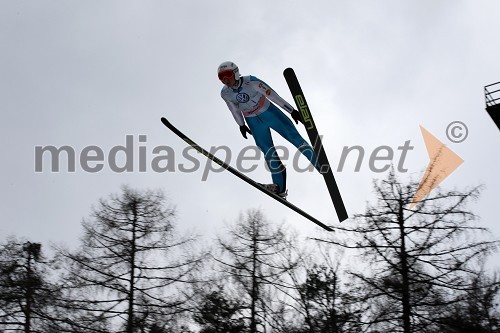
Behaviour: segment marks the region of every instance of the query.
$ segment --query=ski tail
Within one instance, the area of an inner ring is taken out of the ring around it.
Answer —
[[[347,219],[348,215],[338,187],[322,144],[322,141],[300,85],[293,69],[291,68],[286,68],[283,74],[293,97],[303,123],[305,127],[313,149],[317,156],[320,167],[320,172],[323,176],[337,214],[339,221],[341,222]]]
[[[216,163],[221,167],[252,186],[265,193],[276,200],[299,214],[308,219],[319,226],[328,231],[333,231],[333,229],[312,216],[296,206],[287,201],[275,194],[264,189],[261,185],[237,170],[235,169],[225,162],[221,160],[197,144],[179,130],[166,119],[167,118],[162,117],[161,120],[163,124],[178,136],[182,139],[189,145],[209,159]]]

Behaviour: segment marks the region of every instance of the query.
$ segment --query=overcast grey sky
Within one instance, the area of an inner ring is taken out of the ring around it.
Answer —
[[[483,86],[500,80],[500,47],[498,43],[500,2],[495,0],[443,1],[262,1],[121,1],[0,1],[0,128],[2,161],[0,174],[1,236],[14,234],[36,241],[77,243],[81,219],[88,216],[91,206],[100,198],[119,192],[122,183],[137,188],[162,188],[178,209],[180,227],[211,237],[246,208],[261,208],[269,219],[288,224],[305,235],[321,232],[310,222],[227,173],[211,173],[205,183],[201,181],[203,169],[192,173],[147,171],[139,173],[137,158],[133,173],[113,173],[107,164],[100,173],[87,173],[77,165],[75,173],[34,172],[34,146],[73,146],[78,154],[85,146],[98,145],[106,155],[113,146],[125,145],[126,135],[133,135],[136,155],[140,146],[145,147],[150,164],[155,146],[168,145],[177,152],[176,163],[188,163],[180,153],[186,146],[159,122],[163,115],[203,147],[227,145],[235,154],[254,141],[244,140],[219,94],[221,87],[215,70],[221,61],[232,60],[238,64],[243,75],[254,75],[264,80],[289,102],[293,102],[282,73],[287,66],[295,69],[321,134],[330,160],[335,168],[344,146],[362,145],[368,154],[381,144],[396,148],[409,139],[414,147],[404,163],[409,172],[400,174],[403,179],[418,178],[427,166],[428,158],[419,125],[424,127],[466,161],[442,184],[447,190],[485,184],[481,200],[471,207],[482,219],[481,224],[491,229],[495,237],[500,238],[500,226],[497,208],[500,196],[500,176],[499,132],[484,110]],[[321,175],[290,170],[288,174],[289,200],[326,223],[338,223]],[[370,171],[366,156],[360,171],[354,172],[354,159],[336,177],[349,214],[361,212],[372,197],[372,179],[384,176]],[[447,141],[445,130],[449,123],[457,120],[465,123],[470,131],[467,140],[459,145]],[[269,182],[270,178],[261,159],[258,169],[248,175],[260,182]],[[274,143],[294,149],[278,135]],[[139,135],[145,135],[148,142],[138,143]],[[201,165],[207,162],[200,156]]]

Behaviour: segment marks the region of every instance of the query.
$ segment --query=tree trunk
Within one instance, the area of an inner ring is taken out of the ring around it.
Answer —
[[[256,333],[257,331],[256,308],[256,306],[258,299],[257,264],[257,237],[254,233],[253,238],[253,250],[252,283],[251,306],[251,314],[250,333]]]
[[[403,201],[399,199],[399,204],[398,219],[400,230],[401,235],[400,236],[401,241],[400,250],[401,269],[402,283],[402,302],[403,312],[402,316],[403,322],[403,328],[405,333],[411,333],[411,323],[410,319],[411,315],[410,302],[410,290],[408,262],[408,257],[406,251],[404,221]]]
[[[24,332],[26,333],[30,333],[31,331],[31,313],[32,297],[33,291],[32,292],[32,287],[31,260],[31,251],[28,247],[27,271],[26,296],[25,324]]]
[[[137,212],[137,208],[135,204],[131,204],[133,214],[132,231],[131,250],[131,254],[130,261],[131,259],[130,276],[129,284],[128,309],[127,333],[133,333],[134,323],[134,299],[135,279],[134,281],[135,275],[135,264],[136,244]]]

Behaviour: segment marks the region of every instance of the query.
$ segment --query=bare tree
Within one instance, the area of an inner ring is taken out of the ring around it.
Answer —
[[[243,305],[248,311],[246,317],[250,333],[262,332],[267,327],[272,327],[278,332],[283,330],[285,312],[284,303],[279,301],[279,297],[285,297],[286,289],[290,287],[284,278],[288,271],[298,264],[283,259],[283,255],[290,246],[290,238],[281,227],[274,228],[264,217],[259,210],[249,210],[229,232],[228,237],[220,238],[219,242],[224,254],[216,259],[220,264],[228,277],[235,283],[236,287],[234,291],[243,303]]]
[[[52,296],[58,293],[58,289],[51,279],[49,272],[51,268],[49,263],[43,255],[41,249],[41,244],[28,241],[21,241],[11,237],[5,244],[0,244],[0,331],[17,330],[22,328],[23,332],[40,332],[41,328],[53,319],[52,315],[55,305],[52,301]]]
[[[470,332],[479,333],[500,333],[500,310],[498,306],[498,298],[500,295],[500,281],[497,275],[489,276],[488,271],[483,271],[472,279],[472,283],[474,287],[466,291],[466,297],[462,298],[459,302],[447,309],[445,313],[441,317],[440,324],[440,332],[447,333],[466,333]]]
[[[222,286],[217,289],[201,296],[198,307],[194,316],[194,319],[201,327],[200,333],[217,333],[221,332],[230,333],[243,333],[247,329],[243,319],[240,315],[241,309],[241,304],[236,300],[231,300],[225,292]]]
[[[363,332],[358,322],[361,316],[353,298],[351,292],[356,288],[347,288],[342,281],[342,275],[339,271],[340,266],[332,267],[315,264],[308,268],[305,281],[301,283],[296,287],[300,296],[297,300],[298,307],[302,310],[304,321],[303,327],[299,332],[306,333],[354,333]]]
[[[344,258],[343,251],[335,251],[330,247],[320,242],[308,243],[302,242],[299,247],[293,248],[297,255],[289,256],[298,262],[288,273],[292,286],[288,293],[291,298],[289,305],[295,311],[294,322],[290,327],[289,332],[298,333],[354,333],[363,332],[359,323],[363,307],[358,304],[355,296],[359,288],[346,278],[342,266]],[[315,245],[311,247],[306,245]]]
[[[141,332],[154,326],[156,330],[166,327],[182,314],[188,310],[186,303],[190,296],[182,286],[190,282],[193,275],[201,266],[204,256],[195,254],[192,248],[195,237],[176,236],[174,222],[175,212],[173,208],[166,206],[166,199],[161,191],[139,191],[124,187],[120,196],[113,195],[108,199],[99,201],[98,207],[94,209],[90,219],[83,221],[82,245],[77,251],[59,250],[67,262],[66,289],[67,306],[87,315],[73,318],[67,322],[75,323],[83,319],[104,323],[106,327],[114,327],[128,333]]]
[[[348,248],[360,250],[363,261],[363,270],[354,270],[351,274],[365,285],[366,295],[359,301],[372,303],[372,311],[366,326],[377,332],[432,332],[438,325],[443,308],[458,301],[465,296],[468,291],[475,289],[472,278],[478,274],[477,262],[496,248],[498,242],[475,238],[487,233],[486,229],[474,225],[477,216],[465,208],[468,202],[477,198],[479,194],[479,187],[464,191],[436,191],[413,208],[409,207],[418,187],[418,183],[410,182],[405,186],[392,171],[387,178],[373,184],[378,201],[373,205],[369,205],[365,213],[357,215],[355,224],[338,226],[336,236],[322,241]]]

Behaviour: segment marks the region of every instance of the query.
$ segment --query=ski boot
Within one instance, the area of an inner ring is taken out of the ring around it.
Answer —
[[[288,194],[288,190],[282,191],[284,192],[279,192],[279,186],[276,184],[258,184],[268,191],[273,193],[275,194],[284,200],[286,200],[286,198]]]

